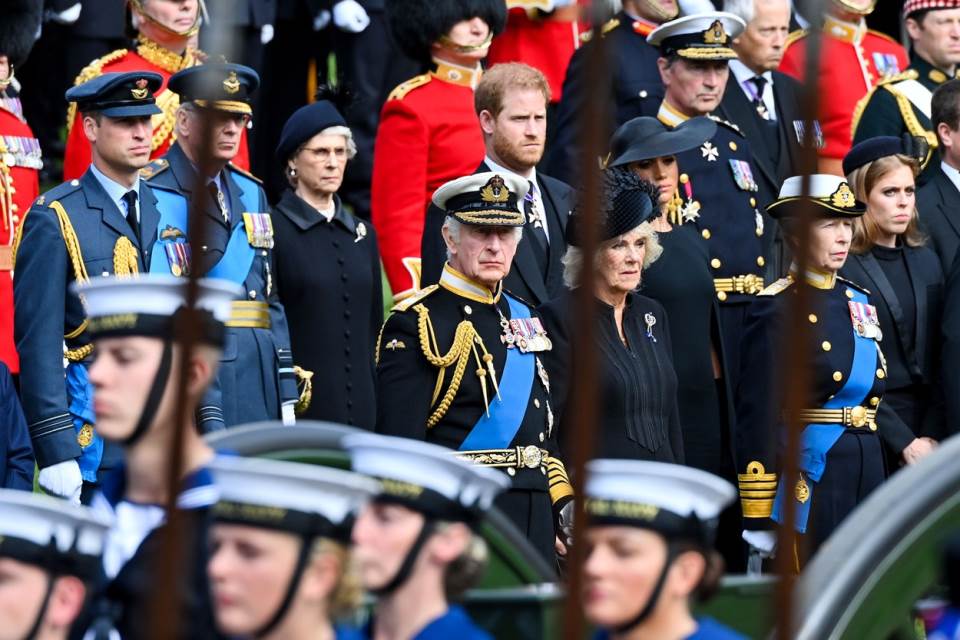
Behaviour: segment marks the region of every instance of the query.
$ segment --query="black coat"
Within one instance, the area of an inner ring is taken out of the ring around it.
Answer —
[[[907,386],[917,402],[926,405],[922,423],[914,424],[904,417],[905,425],[896,425],[892,442],[889,429],[886,440],[895,447],[908,445],[913,436],[927,435],[939,440],[943,434],[943,402],[940,384],[940,327],[942,316],[944,276],[936,255],[926,247],[905,248],[904,253],[912,291],[900,291],[893,286],[873,253],[850,256],[840,274],[871,291],[871,301],[876,306],[883,336],[880,346],[886,358],[888,372],[887,381],[888,393]],[[905,307],[914,309],[913,319],[904,319],[904,296],[912,296]],[[902,451],[902,446],[891,451],[897,455]]]
[[[382,282],[377,241],[373,228],[357,219],[343,208],[335,195],[336,211],[329,224],[314,208],[290,191],[286,191],[274,210],[276,287],[281,301],[286,307],[292,348],[296,364],[313,372],[313,401],[302,418],[327,420],[373,430],[376,418],[374,352],[377,337],[383,318]]]
[[[942,362],[943,390],[946,402],[946,415],[955,417],[947,422],[951,434],[956,434],[960,425],[955,418],[960,410],[960,259],[956,259],[949,271],[946,283],[943,309],[944,313],[942,324],[943,338]]]
[[[928,235],[933,249],[939,257],[944,272],[949,274],[955,257],[960,247],[960,192],[954,184],[941,168],[937,167],[936,170],[932,170],[929,180],[919,189],[916,200],[921,224]]]
[[[677,401],[678,380],[674,365],[669,321],[663,307],[653,299],[631,293],[624,309],[622,325],[628,344],[624,345],[617,330],[612,307],[598,300],[596,304],[595,340],[597,345],[599,390],[598,399],[599,415],[594,427],[598,440],[594,455],[600,458],[623,458],[678,463],[684,463],[683,439]],[[555,346],[543,356],[550,375],[562,432],[567,439],[576,427],[574,417],[565,409],[574,385],[583,383],[572,366],[572,356],[576,294],[569,291],[538,309]],[[648,336],[647,317],[655,321]],[[572,444],[568,439],[563,446]]]
[[[570,186],[560,181],[537,172],[537,184],[541,192],[549,231],[549,265],[546,274],[541,271],[534,253],[531,236],[534,232],[531,225],[527,223],[510,272],[504,281],[504,289],[534,305],[542,304],[563,292],[562,267],[561,260],[566,250],[565,233],[568,217],[575,203],[575,192]],[[431,203],[427,211],[421,243],[421,286],[438,283],[446,258],[446,248],[441,231],[446,214]],[[491,171],[484,161],[478,168],[476,173]]]

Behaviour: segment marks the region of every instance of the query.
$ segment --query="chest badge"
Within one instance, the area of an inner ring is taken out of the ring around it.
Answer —
[[[851,321],[854,329],[859,336],[866,338],[872,339],[878,342],[882,340],[882,334],[876,308],[872,305],[854,301],[849,301],[848,306],[850,311]]]

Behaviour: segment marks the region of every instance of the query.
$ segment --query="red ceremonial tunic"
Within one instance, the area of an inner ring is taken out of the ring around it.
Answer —
[[[858,25],[827,16],[824,23],[821,57],[819,94],[820,98],[819,119],[822,127],[825,145],[819,152],[822,158],[842,159],[851,146],[853,134],[852,129],[853,115],[858,104],[879,81],[906,69],[909,63],[904,48],[887,36],[867,29],[864,20]],[[807,40],[805,32],[796,32],[789,41],[780,67],[781,71],[802,81],[805,74],[805,59]]]
[[[576,5],[560,9],[551,14],[538,15],[536,11],[515,7],[523,4],[523,0],[515,0],[507,4],[514,7],[510,9],[505,30],[493,40],[486,61],[487,68],[501,62],[522,62],[538,69],[545,75],[551,90],[551,102],[558,103],[561,97],[563,83],[570,60],[580,41],[580,30],[577,20],[578,9]]]
[[[169,77],[181,69],[201,64],[206,55],[201,52],[188,49],[186,53],[182,56],[163,48],[140,35],[140,44],[136,51],[120,49],[94,61],[83,69],[75,81],[75,86],[108,72],[150,71],[161,75],[163,79],[160,91],[156,95],[156,102],[163,112],[152,117],[153,133],[151,160],[157,158],[165,153],[175,138],[174,127],[177,109],[179,105],[179,96],[166,88]],[[67,181],[78,178],[86,171],[92,160],[90,145],[85,136],[75,104],[71,102],[67,114],[68,132],[65,150],[63,180]],[[246,132],[242,137],[237,155],[232,162],[245,170],[249,170],[249,160]]]
[[[371,197],[372,221],[376,229],[385,270],[395,297],[404,297],[418,287],[420,249],[425,217],[433,192],[448,181],[474,173],[485,156],[485,147],[474,105],[474,87],[479,79],[480,71],[439,63],[436,70],[410,79],[394,89],[383,108],[375,142]]]
[[[13,330],[14,324],[13,299],[12,262],[11,250],[18,224],[39,194],[39,172],[42,162],[39,144],[28,124],[23,120],[18,98],[0,98],[0,359],[15,373],[19,373],[19,361],[15,346]]]

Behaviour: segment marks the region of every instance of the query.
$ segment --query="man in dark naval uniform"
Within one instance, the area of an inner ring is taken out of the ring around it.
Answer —
[[[573,494],[562,461],[556,457],[559,450],[550,399],[548,375],[537,353],[551,349],[551,341],[529,305],[504,291],[502,281],[509,271],[526,219],[517,206],[527,192],[527,182],[512,174],[487,172],[456,179],[438,189],[431,200],[448,214],[442,230],[449,256],[439,282],[398,303],[384,325],[378,345],[377,389],[378,393],[377,432],[425,440],[460,451],[460,456],[479,464],[504,469],[513,478],[512,488],[497,500],[499,507],[552,565],[555,557],[555,523],[568,520]]]
[[[904,72],[884,79],[859,103],[853,119],[853,144],[879,136],[900,136],[907,133],[926,138],[931,148],[922,163],[924,170],[918,181],[923,185],[930,179],[937,168],[935,149],[939,143],[931,121],[931,104],[933,91],[957,74],[957,65],[960,61],[960,40],[957,36],[960,25],[960,0],[908,0],[903,9],[905,29],[911,40],[910,65]]]
[[[298,397],[286,317],[274,286],[272,272],[273,225],[261,181],[230,163],[239,148],[240,136],[251,116],[250,97],[260,83],[254,70],[237,64],[213,63],[180,71],[169,80],[169,89],[180,96],[182,103],[176,116],[176,141],[164,157],[150,164],[143,173],[156,192],[161,218],[149,272],[184,276],[194,267],[204,276],[229,280],[243,286],[243,298],[235,301],[219,376],[198,411],[203,433],[247,422],[282,418],[286,425],[294,422],[294,408]],[[197,238],[187,226],[188,211],[192,198],[199,202],[207,216],[203,239]],[[209,165],[202,167],[205,140],[202,119],[207,117],[213,137]],[[207,193],[193,193],[201,179]]]
[[[709,262],[720,307],[720,326],[732,391],[736,394],[743,320],[750,301],[763,287],[765,232],[770,228],[761,212],[758,178],[750,145],[737,126],[722,119],[710,116],[718,125],[715,136],[699,147],[677,154],[682,202],[676,224],[695,224],[708,249]],[[743,20],[729,14],[701,13],[669,22],[651,33],[649,41],[660,48],[659,66],[667,94],[656,117],[667,126],[676,126],[692,117],[711,114],[722,100],[729,76],[728,61],[737,57],[730,44],[744,29]]]
[[[112,274],[125,275],[147,271],[159,217],[153,192],[139,177],[138,170],[149,162],[152,114],[160,113],[152,93],[160,88],[161,76],[150,72],[108,73],[66,91],[67,101],[76,101],[85,135],[93,150],[92,163],[82,177],[62,184],[39,197],[23,220],[14,244],[15,339],[21,359],[21,386],[22,402],[40,472],[38,482],[45,491],[76,501],[87,498],[99,480],[99,471],[114,466],[119,460],[119,450],[104,443],[94,430],[95,422],[87,370],[92,352],[84,309],[79,298],[69,290],[70,284]]]
[[[589,68],[591,56],[590,49],[597,40],[604,40],[607,59],[607,69],[602,70],[609,73],[610,95],[605,99],[610,108],[608,136],[624,122],[639,116],[655,116],[664,94],[659,74],[656,67],[659,54],[646,40],[647,36],[662,23],[676,18],[680,12],[675,0],[623,0],[621,13],[597,29],[581,35],[583,46],[572,55],[563,84],[562,97],[556,112],[556,136],[545,169],[549,175],[568,184],[577,185],[582,162],[577,141],[581,139],[583,112],[587,99],[604,99],[591,95],[587,89],[591,75],[599,71]]]

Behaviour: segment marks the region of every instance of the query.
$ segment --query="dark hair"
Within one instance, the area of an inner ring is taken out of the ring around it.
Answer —
[[[699,603],[706,602],[718,591],[725,568],[725,562],[718,552],[712,549],[706,550],[700,545],[692,542],[678,541],[670,543],[670,548],[675,557],[688,552],[694,552],[703,555],[705,562],[704,572],[698,585],[691,594],[691,601]]]
[[[102,122],[103,115],[101,111],[92,109],[90,110],[81,112],[81,120],[86,117],[90,117],[94,119],[95,123],[99,126],[103,123]]]
[[[930,9],[920,9],[910,13],[904,17],[905,20],[908,19],[914,20],[921,28],[924,28],[923,22],[928,13],[932,10]]]
[[[945,124],[953,131],[960,129],[960,80],[952,79],[943,84],[934,91],[931,104],[931,118],[933,130],[936,136],[941,123]],[[943,149],[941,144],[941,154]]]

